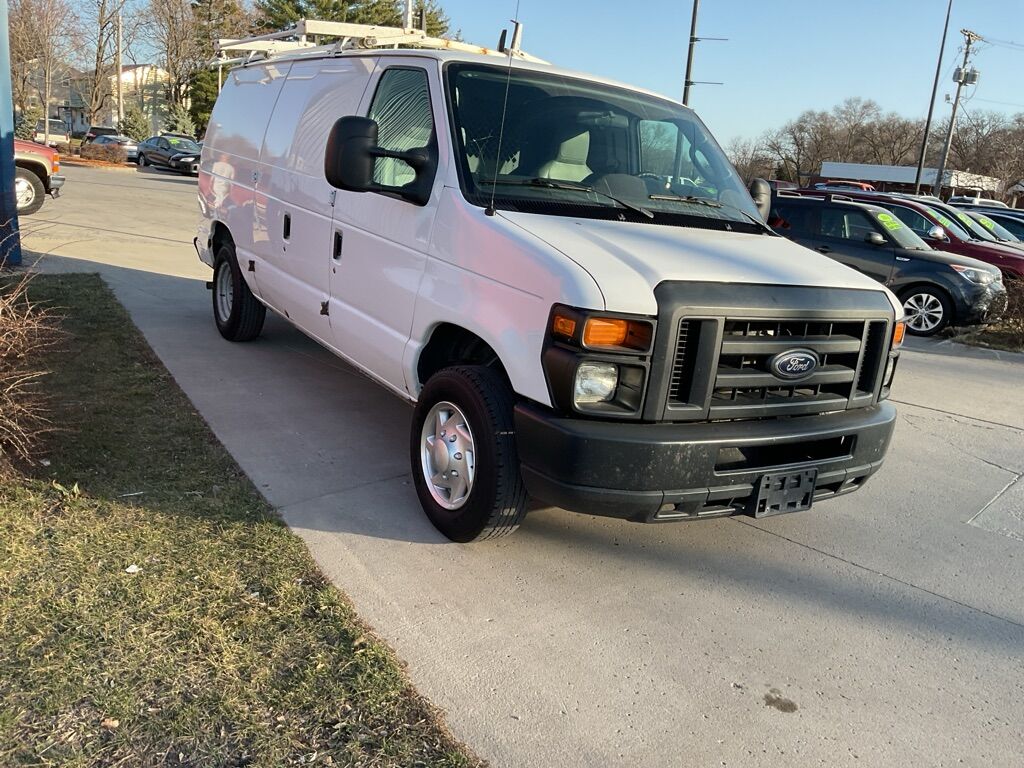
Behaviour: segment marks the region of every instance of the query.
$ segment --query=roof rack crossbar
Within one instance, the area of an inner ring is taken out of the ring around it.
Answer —
[[[516,48],[507,48],[503,51],[442,38],[432,37],[419,29],[303,19],[286,29],[241,39],[219,39],[215,46],[217,56],[212,63],[221,65],[236,62],[239,56],[231,57],[225,54],[258,54],[267,59],[314,55],[331,55],[354,50],[365,50],[402,47],[454,51],[505,57],[510,55],[523,60],[541,63],[547,63]],[[330,38],[335,41],[323,46],[315,38]],[[518,44],[518,35],[522,33],[518,29],[514,41]]]

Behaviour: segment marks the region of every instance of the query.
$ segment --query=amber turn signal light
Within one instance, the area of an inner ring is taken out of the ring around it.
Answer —
[[[626,341],[629,331],[629,324],[627,320],[615,318],[589,318],[584,328],[583,339],[584,345],[590,347],[615,347],[622,346]]]
[[[577,323],[575,319],[559,314],[555,314],[552,323],[552,334],[564,337],[571,340],[575,333]]]
[[[893,333],[892,344],[892,348],[895,349],[901,346],[904,340],[906,326],[903,321],[898,321],[895,325]]]

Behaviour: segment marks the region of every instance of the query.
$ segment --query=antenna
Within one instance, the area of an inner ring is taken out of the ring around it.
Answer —
[[[513,56],[517,51],[521,40],[522,24],[518,21],[520,1],[516,0],[515,18],[511,20],[513,24],[512,44],[505,49],[506,30],[502,30],[498,48],[508,56],[507,73],[498,140],[495,157],[495,165],[491,187],[490,203],[485,210],[485,215],[491,216],[495,215],[496,178],[500,169],[501,159],[501,149],[506,118],[508,96],[512,67]]]

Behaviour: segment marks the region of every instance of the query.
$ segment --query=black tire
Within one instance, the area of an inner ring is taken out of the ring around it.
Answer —
[[[41,179],[33,172],[24,168],[16,167],[16,176],[17,212],[20,215],[30,215],[36,213],[42,206],[45,200],[45,188]],[[18,189],[19,185],[22,189]]]
[[[943,289],[926,284],[909,287],[900,293],[899,298],[904,307],[906,315],[906,330],[911,334],[916,336],[927,337],[937,334],[950,324],[953,318],[954,312],[952,301]],[[919,305],[922,301],[927,302],[928,306],[936,307],[941,314],[936,323],[931,325],[923,320],[915,320],[912,309],[907,306],[912,300]]]
[[[411,430],[410,453],[415,488],[424,511],[435,527],[451,540],[462,543],[504,536],[516,531],[526,513],[528,496],[520,473],[513,419],[514,394],[504,377],[494,369],[481,366],[456,366],[439,371],[427,381],[415,408]],[[424,425],[434,406],[446,402],[455,405],[464,414],[473,439],[474,478],[470,489],[459,509],[450,510],[436,500],[431,490],[422,450],[424,443]]]
[[[220,334],[229,341],[238,342],[249,341],[259,336],[265,321],[266,309],[254,296],[246,283],[238,264],[233,245],[226,242],[219,247],[215,261],[213,287],[213,313]],[[230,295],[225,301],[226,283],[230,284]]]

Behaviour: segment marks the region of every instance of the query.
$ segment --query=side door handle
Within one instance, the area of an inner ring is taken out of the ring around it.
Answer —
[[[823,254],[827,254],[832,252],[832,248],[826,245],[822,245],[815,248],[816,251]]]
[[[335,261],[339,261],[342,255],[343,235],[340,230],[335,230],[333,238],[332,259]]]

